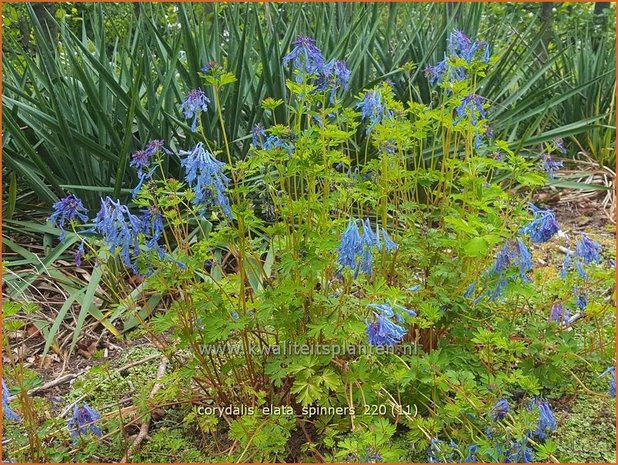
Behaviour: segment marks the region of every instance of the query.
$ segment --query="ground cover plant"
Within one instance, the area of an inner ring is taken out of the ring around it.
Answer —
[[[535,156],[522,152],[521,142],[499,138],[500,114],[483,92],[500,60],[491,41],[453,29],[448,32],[443,55],[420,69],[413,63],[406,65],[408,92],[400,93],[397,83],[385,78],[353,90],[354,72],[343,49],[328,54],[314,37],[298,34],[280,55],[282,92],[259,99],[259,117],[241,136],[222,103],[241,79],[226,58],[204,60],[178,89],[171,114],[148,120],[153,127],[166,119],[172,137],[146,138],[130,153],[126,136],[117,175],[131,169],[130,182],[106,190],[86,189],[98,202],[83,201],[80,190],[63,185],[40,232],[54,231],[53,247],[61,254],[70,250],[74,266],[88,274],[88,284],[67,294],[60,312],[76,311],[72,333],[61,345],[57,338],[62,320],[32,328],[26,316],[37,309],[32,299],[5,299],[3,307],[3,423],[5,460],[71,462],[109,461],[274,462],[558,462],[590,458],[612,462],[615,445],[615,251],[602,230],[564,232],[555,210],[542,204],[544,189],[565,169],[565,141],[548,130],[537,141]],[[80,351],[100,363],[73,376],[74,384],[63,396],[37,397],[38,378],[16,347],[13,334],[44,333],[43,354]],[[573,434],[593,410],[598,452],[578,449]],[[97,339],[84,344],[82,333],[104,331],[118,338],[100,351]],[[430,97],[422,101],[412,83],[413,73],[423,73]],[[571,395],[577,403],[573,416],[562,408]],[[120,347],[122,335],[141,342],[128,349]],[[141,119],[132,105],[127,120]],[[108,351],[123,355],[108,362]]]

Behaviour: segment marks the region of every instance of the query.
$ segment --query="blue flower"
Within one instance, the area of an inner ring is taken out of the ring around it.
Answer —
[[[180,155],[187,155],[180,161],[186,172],[185,179],[192,188],[195,194],[194,205],[207,206],[215,204],[222,208],[224,212],[229,219],[233,219],[232,212],[226,190],[230,180],[223,172],[224,163],[214,158],[211,153],[204,148],[200,141],[192,151],[179,151]]]
[[[487,114],[483,106],[484,97],[476,94],[470,94],[463,98],[461,103],[455,110],[458,117],[454,124],[456,123],[465,117],[470,117],[473,126],[477,125],[479,119],[478,116],[484,119],[487,119]]]
[[[476,285],[476,281],[472,281],[464,293],[464,297],[468,298],[472,296],[474,292]]]
[[[448,39],[447,48],[450,55],[454,58],[463,58],[470,65],[474,59],[479,59],[479,55],[482,62],[486,64],[489,62],[490,54],[489,46],[485,41],[477,40],[473,41],[460,30],[453,30]]]
[[[551,155],[544,153],[540,155],[541,162],[542,160],[544,170],[546,171],[551,179],[555,178],[554,172],[558,169],[563,167],[563,162],[554,160]]]
[[[84,402],[82,407],[75,405],[72,416],[68,421],[68,428],[71,433],[71,437],[75,442],[79,436],[85,435],[91,433],[98,437],[102,437],[102,431],[95,423],[101,418],[99,413]]]
[[[504,399],[500,399],[492,409],[491,415],[493,422],[499,421],[505,418],[509,411],[510,406],[508,400]]]
[[[67,222],[72,222],[78,219],[85,223],[88,221],[87,210],[83,205],[82,201],[78,197],[73,194],[69,194],[69,195],[53,204],[53,212],[48,219],[59,228],[61,232],[59,239],[63,243],[65,236],[65,232],[64,227]]]
[[[83,256],[85,252],[84,247],[86,246],[85,245],[84,241],[81,241],[80,245],[74,255],[74,260],[77,267],[81,267]]]
[[[600,244],[590,239],[584,234],[582,234],[581,238],[577,241],[576,246],[575,256],[579,257],[583,260],[584,264],[589,264],[593,262],[597,263],[601,261],[601,257],[600,253],[602,249]]]
[[[252,145],[255,147],[261,147],[263,140],[267,139],[267,134],[264,127],[262,123],[257,123],[254,127],[252,131]]]
[[[447,73],[449,67],[446,56],[443,60],[434,65],[429,65],[424,69],[424,73],[427,78],[429,82],[432,86],[439,82],[442,82]]]
[[[179,109],[183,112],[186,119],[192,119],[192,125],[191,127],[192,131],[196,131],[198,118],[201,112],[206,112],[208,109],[208,105],[210,101],[201,88],[190,90],[183,102],[179,105]]]
[[[558,302],[553,304],[550,311],[549,321],[553,321],[559,324],[569,325],[568,324],[571,318],[570,311],[564,308],[563,303]]]
[[[556,149],[562,153],[564,155],[568,154],[567,153],[567,151],[563,144],[563,139],[561,138],[554,138],[553,141],[553,143]]]
[[[534,456],[532,450],[528,445],[528,438],[525,434],[521,441],[515,441],[511,442],[510,449],[507,456],[504,459],[504,463],[530,463],[534,461]]]
[[[382,234],[384,242],[384,246],[387,252],[389,253],[392,251],[397,250],[399,246],[391,239],[387,231],[383,229],[382,230]]]
[[[557,427],[557,423],[550,406],[547,402],[536,398],[533,402],[533,408],[537,407],[539,411],[539,421],[535,432],[532,434],[541,441],[546,441],[548,433],[556,431]]]
[[[10,393],[8,388],[3,378],[2,380],[2,392],[3,412],[6,419],[12,421],[20,421],[21,417],[10,408],[9,401]]]
[[[148,171],[151,165],[152,157],[160,150],[164,151],[169,154],[171,152],[164,147],[164,140],[152,140],[143,150],[139,150],[133,153],[131,156],[130,166],[137,169],[137,172],[139,179],[138,185],[132,190],[132,198],[136,197],[143,184],[147,179],[151,178],[155,171],[155,169]]]
[[[337,60],[333,60],[323,66],[315,83],[316,87],[316,91],[325,91],[330,89],[329,102],[333,102],[338,89],[348,90],[349,86],[349,81],[351,77],[351,73],[344,61]]]
[[[283,58],[283,63],[286,64],[292,60],[293,68],[299,72],[296,77],[297,82],[302,82],[304,73],[311,74],[316,74],[324,70],[325,62],[324,58],[314,39],[301,35],[293,42],[294,47],[290,53]]]
[[[407,334],[407,330],[389,319],[395,317],[399,323],[403,323],[404,319],[403,315],[404,313],[410,316],[415,316],[417,312],[398,305],[392,306],[388,304],[369,304],[368,306],[378,311],[373,313],[375,318],[373,322],[366,321],[367,329],[368,341],[371,345],[378,346],[391,346],[400,342],[403,337]]]
[[[558,232],[560,228],[556,220],[554,213],[550,210],[544,210],[540,209],[531,203],[530,207],[533,213],[534,217],[531,223],[522,229],[520,233],[529,235],[533,243],[539,243],[546,242]]]
[[[587,306],[588,302],[587,298],[585,294],[579,291],[577,287],[573,288],[573,292],[575,296],[575,301],[578,308],[583,312]]]
[[[355,270],[357,266],[357,257],[361,255],[363,250],[363,245],[356,220],[350,219],[346,230],[342,235],[340,244],[338,248],[339,255],[338,260],[339,264],[343,267],[347,267],[353,270]]]
[[[146,210],[142,210],[142,215],[141,219],[142,225],[141,231],[146,237],[148,239],[146,245],[146,250],[156,250],[162,259],[165,254],[163,247],[159,245],[159,241],[164,231],[164,226],[162,214],[157,210],[152,207]]]
[[[392,112],[387,111],[382,101],[382,95],[380,89],[375,89],[366,92],[363,100],[355,105],[361,109],[361,116],[363,120],[369,120],[369,125],[366,131],[367,134],[380,122],[384,119],[392,117]]]
[[[560,274],[562,279],[566,279],[568,271],[570,267],[571,263],[571,259],[572,251],[568,250],[565,254],[565,259],[564,257],[563,263]]]
[[[115,254],[117,249],[120,249],[120,256],[123,263],[137,273],[137,258],[141,253],[139,245],[139,236],[143,231],[144,226],[142,220],[137,216],[131,213],[126,205],[121,204],[119,200],[115,202],[109,197],[105,199],[101,199],[101,208],[94,221],[94,230],[101,234],[107,246],[112,254]]]

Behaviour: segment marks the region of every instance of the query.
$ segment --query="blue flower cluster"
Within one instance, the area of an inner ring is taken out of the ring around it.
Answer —
[[[315,91],[325,91],[330,90],[329,102],[333,103],[336,93],[339,89],[348,90],[351,73],[344,61],[336,60],[326,61],[321,51],[318,47],[314,39],[301,35],[300,34],[293,43],[294,48],[283,59],[284,66],[291,62],[296,74],[295,78],[298,83],[302,82],[308,77],[317,77],[314,83],[316,87]]]
[[[563,304],[559,302],[556,303],[551,306],[549,321],[553,321],[559,324],[559,325],[568,326],[572,323],[571,318],[572,320],[571,314],[569,310],[564,308]]]
[[[382,91],[377,87],[372,90],[366,92],[363,99],[356,105],[361,111],[361,118],[368,121],[368,126],[365,133],[369,134],[374,127],[385,119],[389,119],[393,117],[392,111],[386,109],[382,99]]]
[[[230,203],[226,193],[226,190],[230,180],[223,172],[225,164],[215,158],[209,151],[204,148],[203,143],[199,142],[191,151],[180,151],[179,154],[186,157],[181,159],[181,163],[186,172],[185,179],[192,188],[195,194],[194,204],[203,207],[214,205],[218,205],[229,219],[233,219]]]
[[[348,90],[351,73],[344,61],[338,60],[332,60],[324,65],[315,83],[316,87],[316,91],[325,91],[330,89],[329,100],[330,103],[334,102],[335,97],[338,89]]]
[[[12,421],[19,421],[21,420],[20,416],[11,409],[9,402],[10,392],[3,378],[2,380],[2,394],[3,414],[6,419]]]
[[[588,237],[583,233],[576,243],[575,252],[568,250],[566,252],[561,272],[561,277],[565,280],[572,264],[574,265],[578,273],[582,279],[587,279],[587,274],[583,265],[588,265],[592,263],[601,263],[601,253],[602,249],[601,245]]]
[[[183,102],[179,104],[179,108],[183,113],[186,119],[192,119],[192,124],[191,128],[195,132],[197,128],[198,118],[201,113],[207,111],[210,101],[201,88],[190,90]]]
[[[416,316],[416,312],[399,305],[379,304],[369,304],[368,306],[375,310],[373,313],[374,317],[373,321],[366,321],[366,329],[369,344],[376,346],[392,346],[400,342],[407,332],[407,330],[395,323],[390,319],[395,318],[398,323],[404,323],[405,319],[403,315]]]
[[[546,153],[542,153],[540,156],[540,159],[543,165],[543,168],[548,174],[551,179],[555,179],[555,171],[558,169],[563,167],[563,161],[558,161],[554,160],[552,156]]]
[[[350,219],[346,231],[342,234],[341,242],[338,248],[339,255],[338,262],[341,266],[341,272],[346,266],[355,272],[355,277],[361,272],[371,275],[373,270],[373,257],[372,253],[373,249],[380,251],[384,250],[389,253],[397,249],[398,245],[391,239],[387,231],[376,226],[376,233],[372,229],[368,219],[362,220],[363,235],[361,236],[356,219]]]
[[[499,251],[490,270],[486,274],[498,282],[492,292],[488,289],[475,299],[474,303],[479,302],[482,298],[487,297],[492,301],[496,300],[501,296],[509,281],[514,279],[515,275],[510,272],[511,267],[518,267],[518,275],[522,282],[531,282],[527,275],[532,269],[532,256],[527,246],[521,237],[513,241],[506,241],[503,246]],[[472,295],[475,283],[472,283],[468,288],[464,296],[468,297]]]
[[[490,49],[487,42],[479,40],[472,40],[460,30],[453,30],[447,40],[447,51],[444,55],[444,59],[435,65],[426,67],[424,72],[431,85],[435,85],[437,83],[461,81],[467,79],[467,71],[466,67],[461,65],[460,61],[463,60],[468,66],[476,61],[481,63],[488,64],[490,59]]]
[[[547,438],[549,433],[555,432],[557,429],[557,423],[549,403],[540,399],[534,399],[530,406],[530,410],[538,409],[539,413],[539,418],[536,430],[531,435],[540,442],[544,442]]]
[[[76,442],[78,437],[87,435],[87,434],[91,433],[98,437],[102,437],[102,431],[96,424],[101,418],[99,413],[94,409],[84,402],[80,408],[78,405],[74,405],[73,415],[68,421],[68,428],[71,434],[71,438]]]
[[[137,261],[141,253],[139,239],[141,235],[147,240],[146,251],[156,249],[162,258],[163,251],[158,242],[163,232],[163,222],[160,213],[150,210],[143,211],[141,216],[132,214],[127,206],[118,201],[114,201],[109,196],[101,200],[101,208],[94,220],[94,226],[92,230],[100,234],[113,255],[119,248],[122,262],[136,273],[139,273]]]
[[[147,179],[151,178],[154,173],[155,169],[149,170],[152,162],[152,157],[161,150],[169,154],[172,153],[164,147],[164,140],[151,140],[144,149],[134,152],[131,156],[130,166],[137,170],[139,181],[137,185],[132,192],[132,197],[135,198],[140,190],[143,184]]]
[[[530,203],[530,207],[533,214],[533,220],[525,227],[520,232],[520,233],[529,235],[533,243],[541,243],[546,242],[557,233],[560,229],[554,214],[551,210],[543,210]]]
[[[510,405],[507,399],[500,399],[492,409],[491,413],[491,417],[494,422],[500,421],[504,419],[508,413],[510,409]]]
[[[50,222],[58,227],[61,232],[59,239],[62,243],[65,238],[65,231],[64,227],[67,222],[71,223],[77,219],[81,220],[84,223],[88,221],[87,210],[83,205],[82,201],[78,197],[73,194],[69,194],[69,195],[53,204],[53,212],[49,218]]]

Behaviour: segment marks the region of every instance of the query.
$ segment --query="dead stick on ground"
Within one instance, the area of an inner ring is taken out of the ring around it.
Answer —
[[[139,432],[131,446],[129,447],[120,463],[127,463],[132,454],[138,450],[141,444],[148,434],[150,426],[150,415],[142,423]],[[162,384],[158,382],[164,375],[167,367],[167,358],[163,358],[158,368],[155,383],[149,395],[149,399],[153,398],[162,386]]]

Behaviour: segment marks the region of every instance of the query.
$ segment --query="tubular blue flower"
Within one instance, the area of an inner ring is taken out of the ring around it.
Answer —
[[[204,148],[200,141],[192,151],[179,151],[180,155],[187,156],[180,161],[186,172],[185,179],[192,188],[195,194],[194,204],[203,207],[209,206],[214,204],[218,205],[229,219],[233,219],[232,212],[226,190],[230,180],[223,172],[224,163],[214,158],[211,153]]]
[[[476,281],[472,281],[464,293],[464,297],[468,298],[472,296],[474,292],[476,285]]]
[[[446,56],[443,60],[434,65],[429,65],[424,69],[424,73],[427,78],[431,86],[443,81],[447,73],[449,67]]]
[[[564,308],[563,303],[558,302],[553,304],[550,310],[550,316],[548,321],[553,321],[559,324],[559,325],[563,325],[568,326],[571,322],[571,314],[569,310]]]
[[[500,250],[497,255],[492,268],[492,272],[499,274],[503,273],[511,264],[512,260],[514,256],[509,245],[508,240]]]
[[[526,273],[532,270],[533,265],[532,262],[532,256],[529,250],[524,242],[521,238],[517,238],[517,247],[518,255],[517,253],[516,263],[519,267],[521,280],[525,282],[529,282],[531,280],[527,277]]]
[[[492,409],[491,413],[491,417],[494,422],[500,421],[505,418],[509,411],[510,406],[508,400],[504,399],[500,399]]]
[[[146,210],[142,210],[142,215],[141,219],[142,223],[142,232],[148,239],[146,245],[146,250],[156,250],[158,253],[160,258],[164,258],[165,251],[161,245],[159,245],[159,241],[162,236],[164,230],[164,226],[162,214],[157,210],[153,208],[150,208]]]
[[[558,169],[563,167],[563,161],[555,161],[551,155],[544,153],[540,155],[540,159],[543,164],[543,168],[548,174],[551,179],[555,178],[554,172]]]
[[[192,131],[196,131],[198,118],[201,112],[206,112],[208,109],[208,105],[210,101],[201,88],[190,90],[183,102],[179,106],[180,111],[182,111],[186,119],[192,119],[192,125],[191,127]]]
[[[67,222],[72,222],[78,219],[84,223],[88,221],[87,210],[83,205],[82,201],[78,197],[73,194],[69,194],[69,195],[53,204],[53,213],[50,215],[49,220],[60,229],[61,233],[59,237],[60,242],[63,242],[65,238],[65,232],[64,227]]]
[[[388,233],[385,229],[382,229],[382,234],[384,242],[384,246],[387,252],[389,253],[392,251],[397,250],[399,246],[391,239]]]
[[[567,151],[563,144],[563,139],[561,138],[554,138],[553,141],[553,143],[556,149],[562,153],[564,155],[568,154],[567,153]]]
[[[107,246],[112,254],[115,254],[117,249],[120,249],[120,256],[123,263],[137,273],[137,258],[141,253],[139,245],[139,236],[143,231],[144,226],[142,221],[138,216],[131,214],[127,206],[122,204],[118,201],[114,202],[109,196],[105,199],[101,199],[101,208],[94,221],[94,230],[101,234]]]
[[[136,169],[139,178],[142,178],[143,176],[151,166],[152,158],[159,150],[165,151],[167,154],[172,153],[164,147],[164,141],[155,139],[149,142],[147,146],[143,150],[139,150],[131,154],[130,166]],[[150,177],[154,171],[152,171],[148,177]]]
[[[490,50],[487,42],[480,40],[476,40],[472,41],[466,34],[459,30],[456,29],[451,32],[447,42],[447,48],[450,55],[454,58],[463,58],[470,65],[474,59],[479,59],[484,63],[488,64],[490,57]]]
[[[317,74],[324,69],[325,61],[323,56],[314,39],[301,35],[293,42],[294,47],[290,53],[283,58],[283,62],[286,66],[292,60],[293,67],[298,73],[296,77],[296,82],[302,82],[303,78],[305,74]]]
[[[85,247],[85,243],[83,240],[75,253],[74,258],[75,263],[77,267],[81,267],[82,263],[83,256],[85,252],[84,247]]]
[[[368,135],[375,126],[386,118],[392,117],[391,112],[387,111],[382,101],[382,95],[380,89],[375,89],[366,92],[362,101],[357,103],[356,107],[361,109],[361,116],[363,120],[368,120],[369,124],[366,132]]]
[[[10,393],[8,388],[3,378],[2,381],[2,392],[3,412],[4,416],[7,420],[14,421],[20,421],[21,417],[11,409],[9,402]]]
[[[484,97],[476,94],[470,94],[462,99],[461,103],[455,110],[458,117],[454,124],[467,117],[470,117],[472,125],[476,126],[479,120],[479,116],[483,119],[487,119],[487,114],[483,106]]]
[[[255,147],[262,147],[263,141],[267,138],[267,134],[264,127],[262,123],[257,123],[254,127],[252,131],[252,145]]]
[[[584,264],[589,264],[593,262],[599,263],[601,260],[601,255],[600,255],[602,248],[600,244],[594,241],[589,238],[584,234],[582,234],[581,238],[577,241],[576,246],[575,256],[579,257],[583,260]]]
[[[350,218],[347,228],[341,237],[341,241],[337,251],[339,252],[338,263],[343,267],[347,267],[353,270],[357,269],[357,257],[361,255],[363,251],[363,245],[356,220]]]
[[[368,247],[379,247],[379,236],[374,233],[372,229],[368,218],[362,221],[363,233],[363,244]]]
[[[510,446],[510,450],[504,460],[504,463],[529,463],[534,462],[534,456],[532,450],[528,445],[528,436],[525,434],[521,441],[513,441]]]
[[[539,441],[545,441],[549,433],[556,431],[557,427],[557,423],[550,406],[547,402],[536,398],[533,402],[533,407],[537,407],[539,411],[539,420],[536,430],[533,434]]]
[[[582,312],[586,309],[588,302],[587,298],[585,294],[579,291],[577,287],[573,288],[573,292],[575,296],[575,301],[577,306]]]
[[[344,61],[337,60],[333,60],[323,66],[315,83],[316,87],[316,91],[323,91],[330,90],[329,102],[333,102],[338,88],[347,91],[349,87],[349,81],[351,77],[351,73]]]
[[[74,405],[73,415],[68,421],[68,427],[72,438],[75,442],[79,436],[84,436],[91,433],[98,437],[102,437],[102,431],[95,423],[100,420],[100,414],[94,409],[84,402],[80,408],[78,405]]]
[[[554,213],[550,210],[544,210],[540,209],[531,203],[530,206],[534,216],[532,222],[520,230],[520,233],[529,235],[533,243],[542,243],[547,241],[557,233],[560,228],[556,220]]]
[[[563,263],[560,274],[562,279],[566,279],[568,271],[570,267],[571,263],[571,259],[572,251],[568,250],[565,254],[565,259],[564,257]]]
[[[373,313],[375,318],[373,322],[366,321],[367,329],[368,341],[371,345],[378,346],[386,345],[391,346],[400,342],[407,332],[407,330],[391,321],[390,318],[396,317],[399,323],[403,323],[404,319],[402,313],[412,316],[416,316],[416,312],[399,305],[392,306],[388,304],[369,304],[368,306],[378,311]]]

